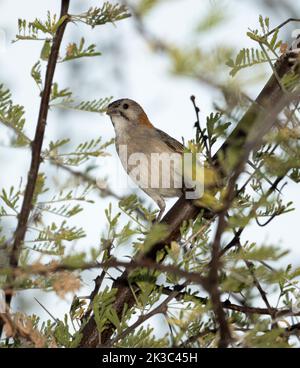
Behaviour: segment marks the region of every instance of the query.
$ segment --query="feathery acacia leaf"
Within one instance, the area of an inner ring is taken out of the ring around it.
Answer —
[[[100,25],[104,25],[106,23],[113,23],[130,17],[130,14],[127,9],[126,5],[116,4],[112,4],[108,2],[104,2],[102,7],[93,7],[89,8],[87,12],[79,15],[72,15],[72,19],[76,20],[80,20],[93,28]]]
[[[272,35],[268,35],[269,31],[269,18],[264,19],[261,15],[259,18],[259,22],[261,29],[250,30],[247,34],[248,37],[259,44],[261,46],[265,46],[267,50],[261,49],[261,50],[253,48],[244,48],[239,52],[234,61],[231,57],[225,64],[231,68],[230,75],[235,76],[240,70],[256,65],[272,61],[276,61],[278,57],[277,51],[279,51],[282,44],[282,41],[278,39],[279,30],[277,29]]]
[[[68,61],[84,57],[90,57],[102,55],[100,54],[102,53],[95,51],[96,45],[92,44],[84,48],[85,41],[83,37],[82,37],[78,46],[77,45],[76,43],[70,43],[67,47],[65,56],[60,60],[61,62]]]
[[[14,105],[11,99],[11,95],[10,91],[1,84],[0,87],[0,122],[6,126],[14,131],[18,138],[14,141],[12,141],[13,144],[19,146],[24,146],[29,144],[30,140],[24,132],[24,128],[25,122],[24,113],[25,115],[24,107],[20,105]]]

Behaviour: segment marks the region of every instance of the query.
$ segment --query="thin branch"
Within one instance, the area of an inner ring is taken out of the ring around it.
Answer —
[[[14,276],[17,277],[25,275],[37,275],[48,276],[55,272],[70,271],[81,271],[101,268],[104,269],[122,267],[128,270],[132,270],[142,267],[178,275],[178,271],[182,277],[197,284],[202,283],[202,282],[206,285],[205,279],[200,277],[197,273],[182,271],[176,267],[168,265],[163,265],[152,261],[124,262],[112,258],[109,260],[101,263],[93,262],[84,264],[80,266],[76,266],[53,263],[42,265],[34,265],[26,267],[18,267],[14,269]],[[288,316],[300,316],[300,312],[295,313],[290,309],[270,308],[272,309],[254,307],[243,305],[242,306],[232,303],[228,300],[222,302],[222,307],[228,309],[247,314],[273,315],[277,317]],[[202,304],[207,304],[207,298],[189,294],[188,292],[183,292],[184,284],[176,287],[174,290],[167,287],[162,287],[162,292],[168,295],[174,291],[178,291],[177,300],[182,299],[186,296],[191,297]],[[3,287],[8,293],[13,291],[7,287]],[[161,284],[156,286],[160,288]],[[90,295],[88,298],[91,299]]]
[[[280,176],[274,181],[264,196],[260,198],[258,202],[254,204],[248,216],[249,216],[250,219],[253,215],[255,215],[256,211],[260,205],[262,203],[276,190],[279,183],[283,180],[284,176]],[[221,257],[229,250],[233,247],[239,245],[239,242],[240,236],[244,230],[246,226],[245,224],[244,226],[242,226],[236,231],[234,236],[232,240],[221,250],[220,251],[219,257]]]
[[[45,86],[42,94],[38,119],[34,139],[32,143],[32,155],[30,169],[28,173],[28,178],[21,210],[19,217],[18,224],[15,233],[15,237],[10,258],[10,265],[13,267],[17,266],[22,245],[25,235],[30,212],[32,208],[32,202],[36,185],[41,158],[41,153],[47,119],[49,106],[49,102],[53,80],[55,70],[60,46],[68,20],[66,18],[58,28],[53,41],[47,67],[45,79]],[[68,14],[69,0],[62,0],[61,5],[61,11],[60,18]]]
[[[272,312],[273,309],[270,304],[267,298],[266,293],[263,289],[255,274],[253,267],[254,267],[253,263],[247,260],[244,260],[245,263],[253,279],[254,284],[259,292],[269,312],[269,313],[272,317],[272,319],[274,319],[274,315]],[[241,245],[239,241],[238,244],[239,248],[241,248]]]
[[[200,332],[192,336],[191,336],[178,347],[184,348],[188,348],[190,344],[194,343],[195,342],[202,337],[203,337],[211,333],[215,334],[219,331],[216,329],[211,329],[207,328]]]
[[[97,276],[94,281],[95,283],[94,289],[92,291],[89,297],[90,302],[87,310],[84,315],[81,319],[83,321],[88,319],[92,311],[92,307],[93,305],[94,299],[98,293],[100,289],[105,277],[107,273],[107,269],[103,267],[103,269],[100,275],[97,275]],[[107,247],[105,247],[104,252],[107,251],[107,258],[110,258],[111,254],[111,250],[113,243],[114,242],[109,242],[109,243]]]
[[[172,291],[166,299],[155,308],[151,311],[149,313],[140,315],[136,322],[123,331],[109,342],[110,347],[111,346],[121,339],[123,339],[129,334],[134,331],[137,327],[155,315],[160,313],[165,314],[167,311],[168,307],[168,303],[177,296],[179,292],[177,291]]]
[[[193,283],[201,285],[206,289],[206,279],[196,272],[190,272],[183,270],[176,266],[158,263],[150,259],[144,259],[132,260],[129,262],[120,261],[112,257],[108,260],[103,262],[91,262],[80,265],[62,264],[55,262],[43,265],[44,264],[35,264],[30,266],[22,267],[18,266],[10,270],[2,269],[0,275],[2,273],[7,274],[8,272],[15,277],[19,276],[32,274],[33,275],[43,275],[45,276],[55,272],[83,270],[90,270],[94,268],[110,268],[123,267],[127,270],[132,270],[143,267],[150,269],[173,274],[186,279]]]
[[[64,165],[61,163],[53,159],[48,160],[50,163],[58,168],[63,170],[67,172],[73,176],[80,179],[85,182],[91,185],[92,185],[99,190],[102,196],[111,196],[119,200],[123,200],[123,197],[119,196],[115,193],[113,192],[107,187],[105,182],[101,182],[101,186],[99,185],[100,183],[90,175],[75,170],[68,166]],[[18,130],[13,126],[2,120],[0,121],[6,126],[10,128],[30,145],[33,143],[29,137],[27,136],[22,132]]]
[[[290,18],[288,19],[273,29],[265,35],[267,37],[274,33],[276,31],[283,27],[287,24],[291,22],[300,22],[300,19],[296,18]]]
[[[292,316],[300,316],[300,312],[295,312],[291,309],[283,308],[271,308],[271,311],[267,308],[254,307],[246,305],[240,305],[232,303],[228,300],[225,300],[222,304],[222,308],[226,309],[246,314],[247,315],[251,314],[266,315],[273,315],[277,318]],[[179,289],[180,291],[176,297],[176,300],[181,300],[187,297],[190,299],[194,300],[199,303],[199,302],[203,305],[207,305],[208,301],[208,298],[190,294],[187,292],[183,292],[181,287]],[[174,290],[167,287],[163,287],[162,290],[163,293],[169,295]],[[178,291],[177,286],[175,290]],[[158,284],[157,287],[161,287]]]
[[[99,191],[101,196],[111,196],[115,198],[120,201],[125,198],[123,197],[125,196],[120,196],[114,192],[110,190],[106,184],[106,183],[102,182],[103,186],[99,186],[99,184],[97,180],[88,174],[77,171],[56,161],[52,160],[50,162],[57,167],[65,171],[74,176],[91,185]],[[135,208],[135,212],[144,220],[147,221],[147,220],[144,213],[139,209],[141,208]]]
[[[205,136],[200,124],[199,114],[200,110],[196,103],[196,99],[195,96],[191,96],[191,100],[195,111],[197,121],[196,119],[196,121],[195,125],[200,134],[200,135],[206,151],[208,162],[211,162],[211,151],[208,146],[207,143],[208,136]]]
[[[53,320],[54,321],[58,323],[59,323],[59,319],[55,318],[51,312],[36,298],[34,297],[35,300],[41,307]]]
[[[58,28],[54,37],[47,66],[45,80],[45,86],[42,95],[34,140],[32,141],[31,148],[32,153],[31,158],[31,162],[21,210],[19,216],[10,258],[10,266],[13,268],[18,265],[19,257],[21,251],[27,228],[27,225],[32,207],[32,203],[38,175],[41,159],[41,154],[49,107],[49,102],[55,69],[56,67],[60,46],[66,26],[68,22],[67,17]],[[67,15],[70,0],[61,0],[61,7],[60,18]],[[11,299],[11,295],[9,295],[6,301],[8,305],[10,305]],[[0,336],[2,329],[0,325]]]
[[[99,184],[96,179],[85,173],[80,172],[73,169],[68,166],[66,166],[59,162],[52,160],[51,159],[51,164],[52,164],[58,168],[63,170],[67,172],[73,176],[80,179],[96,188],[100,191],[101,195],[111,196],[117,199],[117,200],[121,200],[124,198],[119,196],[115,193],[110,190],[107,186],[104,189],[105,183],[103,183],[103,187],[100,187]]]
[[[218,226],[216,233],[215,238],[212,245],[212,258],[210,266],[210,270],[208,276],[208,289],[210,296],[212,304],[213,309],[217,319],[219,325],[220,335],[219,347],[223,348],[227,347],[232,340],[231,334],[222,305],[221,300],[221,294],[218,285],[218,272],[220,264],[219,261],[220,245],[221,237],[226,227],[225,215],[223,211],[219,216]]]

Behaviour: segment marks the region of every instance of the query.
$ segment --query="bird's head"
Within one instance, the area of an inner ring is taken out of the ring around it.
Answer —
[[[107,108],[106,114],[109,115],[114,125],[116,122],[124,124],[140,125],[151,128],[153,127],[142,107],[138,103],[133,100],[129,99],[119,99],[109,104]]]

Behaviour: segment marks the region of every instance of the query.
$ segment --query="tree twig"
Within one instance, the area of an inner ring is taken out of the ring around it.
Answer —
[[[10,258],[10,263],[12,267],[17,266],[20,252],[25,235],[30,212],[32,208],[32,202],[36,185],[41,158],[41,153],[47,119],[49,106],[49,102],[55,69],[56,67],[58,56],[60,46],[67,23],[67,19],[62,23],[58,28],[54,38],[47,66],[45,81],[45,86],[42,94],[37,124],[34,139],[32,142],[32,150],[31,161],[22,207],[19,216],[18,224],[15,233],[15,237]],[[62,0],[60,18],[67,15],[70,0]]]
[[[290,316],[300,316],[300,312],[294,312],[290,309],[284,308],[283,309],[279,308],[271,308],[271,311],[267,308],[256,307],[245,305],[240,305],[232,303],[228,300],[225,300],[222,304],[222,308],[226,309],[246,314],[246,315],[250,314],[267,315],[273,315],[277,317],[275,318],[280,318]],[[190,298],[195,299],[195,302],[199,302],[205,306],[208,302],[208,298],[202,297],[196,295],[192,295],[187,292],[180,291],[175,298],[178,300],[180,300],[187,296]],[[174,290],[167,287],[163,287],[162,290],[163,293],[168,295]],[[156,285],[159,287],[161,285]],[[182,290],[181,288],[178,290]]]
[[[191,272],[183,270],[176,266],[172,265],[165,265],[146,258],[142,258],[135,260],[134,259],[128,262],[120,261],[112,257],[108,260],[103,262],[91,262],[80,265],[63,264],[54,262],[49,264],[35,264],[25,267],[16,267],[9,272],[15,277],[19,276],[32,274],[33,275],[48,275],[52,273],[66,271],[74,271],[78,270],[82,271],[86,270],[90,270],[94,268],[108,268],[123,267],[127,270],[132,270],[143,267],[153,270],[170,273],[186,279],[193,283],[201,285],[206,289],[206,279],[196,272]],[[4,268],[2,272],[6,274],[8,271]],[[120,285],[123,282],[118,281]]]
[[[15,229],[14,240],[10,256],[10,266],[13,268],[18,265],[19,258],[26,232],[33,199],[41,160],[41,154],[49,107],[49,102],[55,69],[56,67],[60,46],[68,20],[67,17],[59,26],[54,37],[48,61],[46,72],[44,89],[42,93],[38,118],[35,133],[34,139],[31,144],[31,162],[29,171],[22,205],[20,213],[18,217],[18,222],[16,230]],[[61,5],[60,18],[67,15],[70,0],[62,0]],[[5,302],[10,305],[12,295],[9,294]],[[2,329],[0,325],[0,334],[1,336]]]
[[[176,298],[179,292],[174,290],[174,291],[170,293],[168,297],[155,308],[151,311],[149,313],[140,315],[135,323],[134,323],[119,334],[109,342],[109,345],[112,346],[118,341],[122,339],[135,330],[136,328],[147,320],[154,316],[154,315],[167,312],[168,304],[172,299]]]
[[[226,348],[232,339],[230,330],[226,320],[226,318],[221,301],[221,294],[219,290],[218,281],[218,272],[220,264],[219,258],[221,237],[224,231],[226,226],[226,222],[224,212],[219,215],[218,227],[216,233],[215,238],[212,245],[212,258],[210,266],[210,270],[208,276],[208,290],[211,298],[212,306],[218,322],[219,326],[220,334],[220,338],[218,346],[221,348]]]

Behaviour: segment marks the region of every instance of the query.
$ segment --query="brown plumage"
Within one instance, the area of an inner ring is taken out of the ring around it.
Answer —
[[[122,99],[112,102],[107,109],[107,113],[110,117],[115,129],[116,137],[116,148],[122,163],[126,171],[136,184],[156,202],[160,209],[157,221],[161,218],[165,208],[165,204],[164,197],[173,197],[180,196],[182,192],[182,165],[181,160],[184,147],[181,143],[164,132],[154,127],[148,118],[142,107],[135,101],[128,99]],[[161,163],[155,160],[156,155],[167,154],[162,159]],[[132,157],[140,157],[138,163],[132,163]],[[136,176],[136,169],[138,165],[140,172],[139,177]],[[169,185],[165,185],[168,180],[163,180],[170,176]],[[126,158],[122,153],[126,148]],[[169,166],[166,166],[170,157]]]

